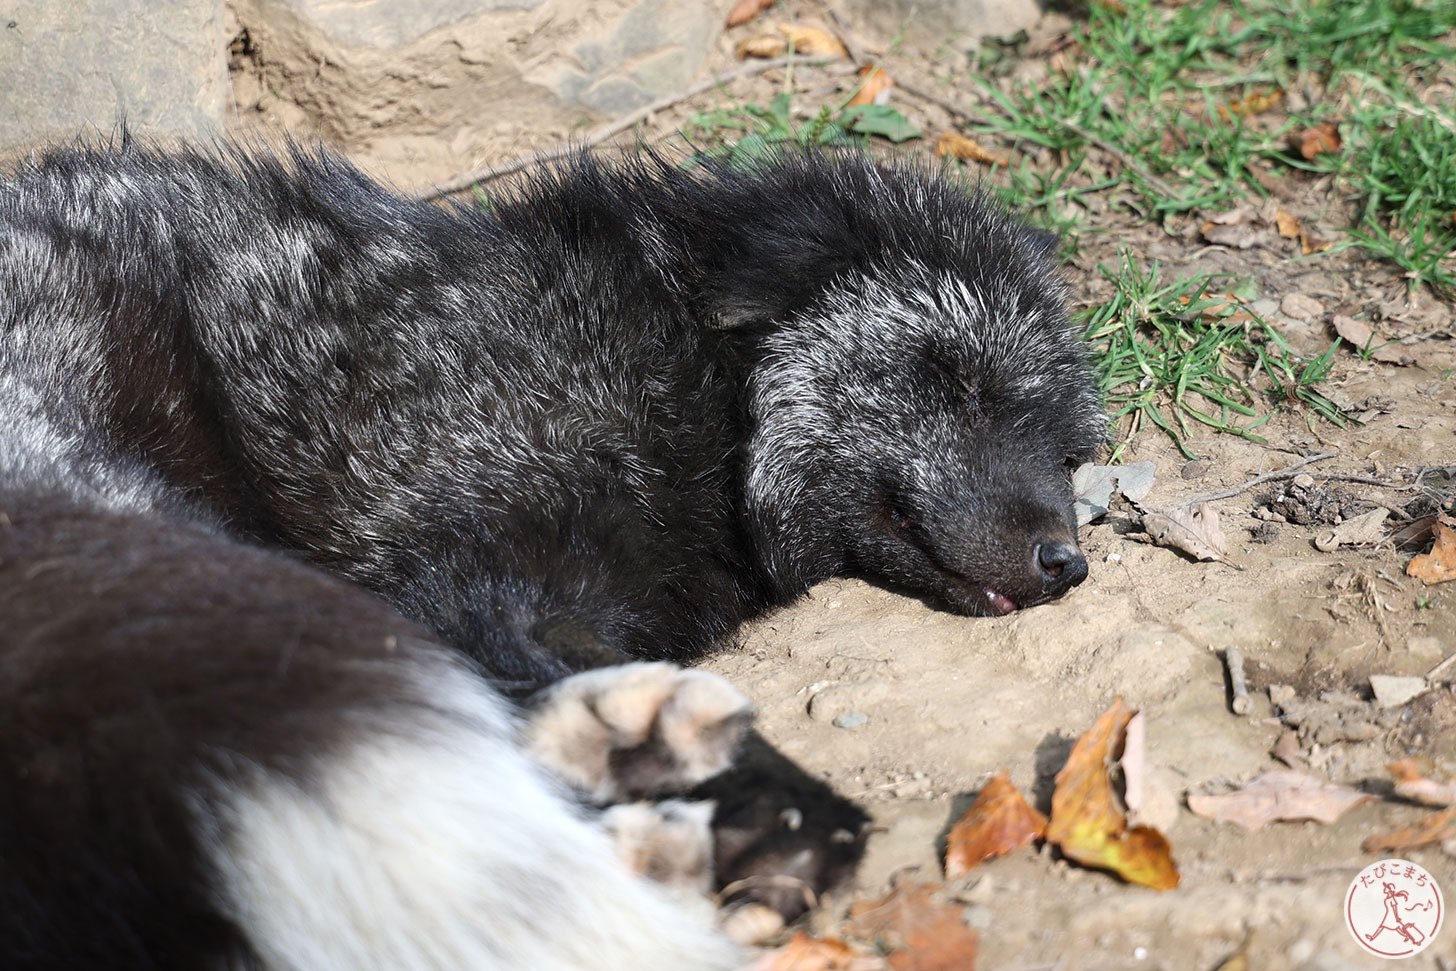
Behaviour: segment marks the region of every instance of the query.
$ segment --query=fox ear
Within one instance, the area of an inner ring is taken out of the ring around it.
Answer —
[[[1032,250],[1037,255],[1049,259],[1054,259],[1063,241],[1058,235],[1050,231],[1034,228],[1029,228],[1026,235],[1027,240]]]

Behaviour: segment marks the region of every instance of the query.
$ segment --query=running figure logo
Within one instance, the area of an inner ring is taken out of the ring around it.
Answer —
[[[1368,953],[1391,959],[1410,957],[1424,950],[1440,932],[1443,916],[1443,901],[1439,885],[1423,867],[1403,860],[1390,859],[1369,865],[1353,880],[1346,895],[1345,908],[1346,923],[1357,943]]]

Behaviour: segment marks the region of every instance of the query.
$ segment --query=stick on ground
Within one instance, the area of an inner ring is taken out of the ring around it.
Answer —
[[[1230,707],[1234,714],[1244,715],[1249,712],[1251,705],[1245,675],[1243,654],[1239,648],[1231,646],[1224,651],[1224,659],[1227,666],[1230,688],[1231,700]]]
[[[803,57],[791,55],[744,66],[736,70],[712,76],[681,91],[664,97],[618,120],[596,129],[580,140],[523,155],[499,164],[475,171],[438,185],[417,195],[420,201],[431,201],[468,190],[480,184],[523,170],[536,164],[566,157],[584,149],[594,147],[631,128],[653,114],[692,98],[708,90],[741,78],[755,76],[776,68],[794,66],[822,66],[841,59],[833,56]]]

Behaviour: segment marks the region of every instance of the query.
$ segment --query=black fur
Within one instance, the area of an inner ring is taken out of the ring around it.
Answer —
[[[633,658],[688,658],[830,575],[862,572],[968,613],[998,612],[1055,598],[1086,575],[1072,531],[1067,467],[1100,444],[1101,414],[1042,242],[983,200],[923,171],[885,169],[857,156],[784,158],[752,172],[580,159],[521,184],[487,212],[438,208],[393,195],[330,154],[162,153],[126,146],[51,152],[0,182],[0,648],[4,788],[22,791],[1,814],[5,909],[0,925],[21,967],[90,967],[101,952],[128,956],[112,966],[180,966],[234,931],[185,888],[205,883],[176,806],[145,803],[239,757],[306,777],[349,721],[311,716],[321,706],[418,705],[390,672],[348,660],[433,635],[462,650],[504,689],[522,695],[574,671]],[[24,935],[97,882],[94,942]],[[350,587],[247,543],[276,547],[379,595],[420,629]]]

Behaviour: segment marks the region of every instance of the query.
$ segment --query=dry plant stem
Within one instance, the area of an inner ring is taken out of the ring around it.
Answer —
[[[1066,130],[1110,155],[1126,168],[1138,174],[1141,178],[1162,195],[1171,197],[1177,194],[1170,185],[1157,177],[1116,145],[1070,122],[1059,120],[1058,124]],[[986,117],[947,99],[917,86],[897,80],[896,86],[899,90],[932,104],[936,105],[966,121],[979,124],[988,124]]]
[[[1425,676],[1427,681],[1433,684],[1444,675],[1447,669],[1456,664],[1456,653],[1436,664]]]
[[[1291,478],[1303,467],[1335,457],[1340,453],[1336,451],[1328,451],[1306,457],[1282,469],[1256,476],[1240,485],[1217,492],[1195,497],[1187,501],[1188,505],[1231,498],[1267,482]]]
[[[1245,675],[1243,654],[1239,648],[1231,646],[1224,651],[1224,659],[1227,666],[1231,697],[1231,709],[1235,714],[1244,715],[1249,712],[1251,705]]]
[[[780,67],[809,67],[826,65],[840,59],[832,56],[803,57],[791,55],[747,65],[736,70],[712,76],[681,91],[661,98],[623,118],[594,130],[582,139],[548,149],[529,153],[499,164],[478,170],[436,186],[417,195],[419,201],[431,201],[468,190],[483,183],[518,172],[537,164],[562,158],[598,145],[633,127],[653,114],[690,99],[711,89],[742,78],[755,76]]]

